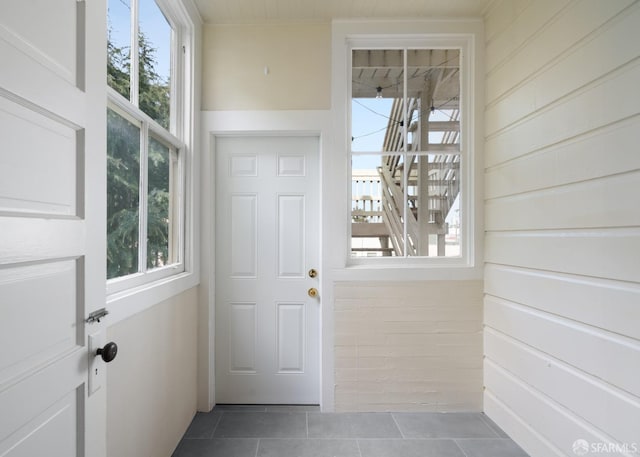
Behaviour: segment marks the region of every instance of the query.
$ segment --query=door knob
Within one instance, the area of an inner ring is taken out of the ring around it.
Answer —
[[[308,274],[310,278],[314,278],[318,275],[317,270],[313,269],[310,269],[308,273]]]
[[[96,356],[101,356],[104,362],[108,363],[115,359],[118,349],[116,343],[112,342],[108,342],[103,348],[98,348],[96,352]]]
[[[310,288],[308,291],[308,295],[313,298],[318,296],[318,292],[316,288]]]

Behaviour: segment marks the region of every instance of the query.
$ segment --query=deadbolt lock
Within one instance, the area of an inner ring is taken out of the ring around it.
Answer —
[[[308,273],[308,274],[310,278],[314,278],[318,275],[317,270],[313,269],[310,269]]]
[[[310,288],[308,291],[308,295],[313,298],[317,297],[318,296],[318,292],[316,288]]]

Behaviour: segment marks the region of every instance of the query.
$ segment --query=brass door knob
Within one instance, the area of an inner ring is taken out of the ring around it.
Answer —
[[[308,295],[313,298],[318,296],[318,292],[316,288],[310,288],[308,291]]]

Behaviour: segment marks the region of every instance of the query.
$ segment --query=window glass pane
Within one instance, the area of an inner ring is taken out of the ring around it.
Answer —
[[[170,119],[170,113],[171,41],[172,31],[169,24],[154,0],[139,0],[139,7],[139,108],[166,129],[169,129]]]
[[[459,204],[460,182],[460,154],[426,154],[422,155],[408,155],[407,161],[410,165],[410,171],[407,182],[407,256],[454,257],[460,256],[460,221]]]
[[[131,48],[131,11],[130,0],[108,0],[108,48],[107,73],[108,85],[130,101],[130,73],[131,58],[130,54]]]
[[[399,256],[460,257],[460,128],[460,51],[456,49],[408,49],[404,50],[354,50],[352,56],[352,211],[352,256]],[[406,98],[402,88],[406,74]],[[405,146],[404,121],[407,122]]]
[[[177,174],[177,155],[174,150],[150,136],[149,145],[148,170],[147,238],[147,268],[151,269],[164,266],[176,262],[175,229],[177,216],[176,209],[177,198],[174,181]]]
[[[404,121],[403,110],[404,64],[404,50],[354,50],[352,56],[352,135],[351,150],[362,152],[385,151],[399,151],[403,149],[403,129]]]
[[[403,255],[404,245],[403,203],[400,188],[400,183],[402,179],[402,156],[384,156],[380,154],[370,154],[362,155],[358,154],[352,156],[351,175],[351,257],[383,257]]]
[[[140,138],[140,129],[120,115],[109,109],[107,113],[107,279],[114,278],[137,272],[139,268],[138,252],[139,244]]]
[[[373,256],[384,255],[382,250],[388,237],[388,233],[382,222],[382,218],[380,177],[378,171],[382,156],[364,155],[354,155],[352,159],[352,172],[351,189],[352,201],[351,208],[352,240],[351,247],[353,256]],[[381,242],[379,238],[386,238]]]
[[[434,150],[434,145],[458,143],[458,125],[445,123],[451,119],[452,110],[459,110],[460,85],[459,50],[453,49],[408,49],[407,54],[407,99],[408,137],[408,152]],[[445,139],[445,132],[449,133]]]

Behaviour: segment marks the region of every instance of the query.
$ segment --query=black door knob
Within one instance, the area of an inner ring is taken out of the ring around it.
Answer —
[[[110,362],[115,359],[118,349],[117,345],[113,342],[109,342],[102,348],[98,348],[96,352],[96,356],[100,355],[104,362]]]

